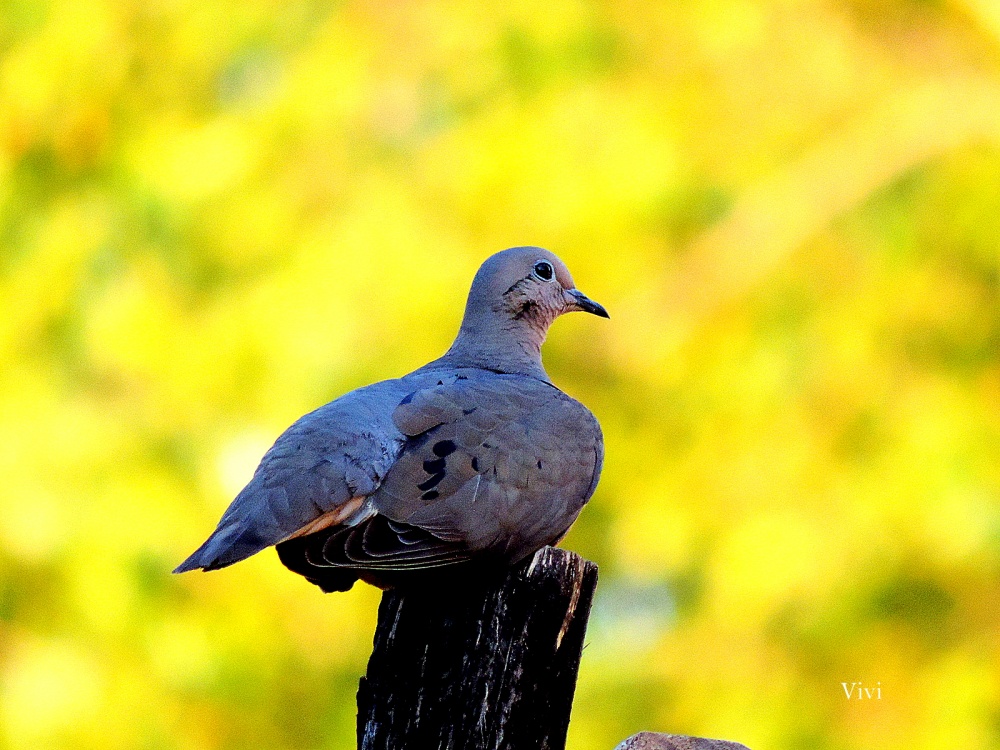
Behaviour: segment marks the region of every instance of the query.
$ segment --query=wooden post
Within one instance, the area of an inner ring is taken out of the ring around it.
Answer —
[[[432,589],[395,589],[383,593],[372,653],[358,692],[358,750],[563,750],[587,621],[597,579],[597,566],[573,553],[546,546],[531,561],[486,584],[440,583]]]

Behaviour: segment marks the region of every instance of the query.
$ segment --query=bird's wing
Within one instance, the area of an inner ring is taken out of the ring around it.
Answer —
[[[364,500],[376,490],[398,457],[406,440],[392,421],[393,409],[412,386],[403,379],[386,381],[353,391],[301,418],[282,434],[263,458],[251,481],[232,502],[209,539],[174,571],[179,572],[200,568],[209,570],[228,566],[284,539],[310,533],[329,525],[356,523],[373,512]]]
[[[304,552],[309,565],[380,571],[400,571],[448,565],[476,556],[514,562],[564,534],[594,490],[604,450],[599,425],[586,408],[548,384],[531,378],[472,371],[408,394],[392,413],[393,424],[406,439],[399,456],[370,500],[378,515],[352,529],[336,529],[319,534]]]

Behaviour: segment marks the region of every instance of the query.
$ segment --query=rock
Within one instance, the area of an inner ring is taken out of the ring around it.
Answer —
[[[694,737],[646,732],[641,732],[623,741],[615,750],[749,750],[746,746],[735,742]]]

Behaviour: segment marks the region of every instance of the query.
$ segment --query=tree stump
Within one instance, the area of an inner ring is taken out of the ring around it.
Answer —
[[[424,750],[563,750],[588,617],[597,580],[597,566],[573,553],[546,546],[526,563],[491,581],[443,579],[433,585],[386,590],[381,601],[372,654],[358,692],[358,750],[399,750],[406,747]]]

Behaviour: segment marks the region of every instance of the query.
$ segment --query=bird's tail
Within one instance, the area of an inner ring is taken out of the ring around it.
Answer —
[[[221,526],[193,553],[172,572],[176,574],[199,569],[207,571],[223,568],[248,557],[260,551],[271,544],[245,524]]]

